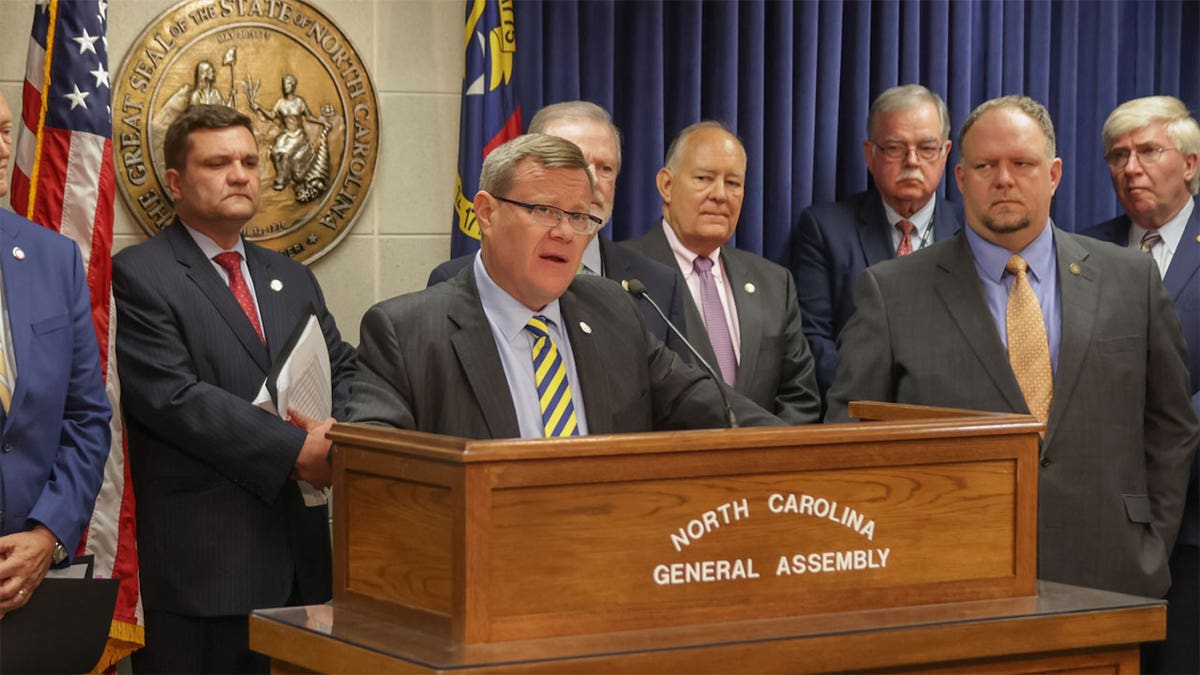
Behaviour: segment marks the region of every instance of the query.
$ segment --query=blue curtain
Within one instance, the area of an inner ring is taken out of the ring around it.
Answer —
[[[1066,230],[1082,229],[1119,213],[1100,148],[1100,130],[1107,115],[1121,101],[1152,94],[1177,95],[1196,114],[1200,107],[1200,1],[967,1],[785,2],[756,0],[689,2],[575,0],[516,0],[517,37],[516,83],[526,119],[543,105],[569,99],[590,99],[610,111],[624,135],[624,156],[612,226],[605,233],[617,241],[644,233],[662,213],[654,181],[668,143],[680,129],[700,119],[719,118],[745,141],[749,158],[746,197],[734,244],[788,265],[790,226],[809,204],[836,200],[866,188],[868,177],[861,149],[869,103],[882,90],[901,83],[918,82],[939,93],[948,103],[955,132],[974,106],[995,96],[1024,92],[1047,106],[1055,123],[1065,175],[1054,202],[1053,217]],[[955,148],[948,165],[942,193],[959,202],[952,168],[959,158]]]

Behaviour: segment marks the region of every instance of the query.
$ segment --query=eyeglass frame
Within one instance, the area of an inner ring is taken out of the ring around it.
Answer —
[[[598,217],[588,213],[567,211],[551,205],[526,203],[497,195],[491,195],[497,200],[523,208],[528,209],[534,222],[539,225],[550,229],[559,225],[566,216],[582,217],[586,219],[579,222],[591,224],[588,230],[582,230],[568,218],[568,224],[577,234],[592,235],[599,231],[604,225],[604,221]],[[551,213],[556,212],[561,215],[556,216],[553,224],[547,224],[541,221],[536,214],[536,209],[549,209]]]
[[[1164,153],[1168,151],[1176,151],[1182,154],[1182,150],[1176,147],[1159,146],[1155,145],[1146,148],[1130,150],[1124,148],[1111,150],[1105,154],[1104,159],[1110,170],[1117,170],[1124,171],[1127,166],[1131,156],[1136,156],[1140,166],[1144,167],[1158,164],[1162,161]],[[1115,165],[1113,157],[1118,153],[1124,153],[1123,160]],[[1151,161],[1146,161],[1145,157],[1154,157]]]
[[[915,153],[920,161],[927,162],[932,162],[937,160],[946,150],[946,140],[940,141],[937,146],[936,153],[930,157],[923,156],[921,145],[913,146],[897,142],[886,144],[881,144],[871,139],[867,139],[870,144],[882,152],[885,158],[891,161],[897,161],[905,159],[911,153]],[[891,156],[887,147],[903,147],[903,153],[895,156]]]

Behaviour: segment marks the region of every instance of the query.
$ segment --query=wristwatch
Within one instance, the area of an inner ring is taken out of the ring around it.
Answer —
[[[59,565],[67,559],[68,553],[63,544],[56,539],[52,556],[52,564],[55,566]]]

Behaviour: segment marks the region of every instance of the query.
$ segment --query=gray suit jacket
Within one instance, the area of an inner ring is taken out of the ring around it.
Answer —
[[[821,402],[817,389],[814,360],[803,332],[795,285],[788,270],[755,254],[727,246],[721,248],[721,255],[734,293],[741,339],[741,349],[736,390],[790,424],[806,424],[819,422]],[[678,264],[662,230],[661,222],[656,222],[647,234],[620,244],[678,270]],[[689,293],[685,293],[684,309],[688,338],[709,364],[717,364],[715,353],[708,339],[700,311]]]
[[[376,304],[365,314],[361,325],[357,376],[351,389],[349,420],[470,438],[513,438],[521,436],[504,369],[476,288],[473,266],[469,266],[448,281]],[[703,371],[683,361],[648,332],[632,298],[609,279],[579,275],[559,301],[571,343],[586,409],[589,434],[696,428],[725,427],[724,409],[717,386]],[[731,393],[730,402],[743,426],[774,425],[782,423],[746,399]]]
[[[895,249],[882,198],[878,191],[871,189],[835,203],[814,205],[802,212],[792,235],[792,269],[797,287],[799,304],[803,316],[804,332],[817,363],[817,379],[822,396],[826,394],[836,373],[837,361],[836,340],[854,312],[853,293],[855,283],[867,267],[895,257]],[[963,218],[961,207],[936,196],[932,222],[932,241],[942,241],[957,233]]]
[[[1039,492],[1039,578],[1148,596],[1162,596],[1170,582],[1167,560],[1179,526],[1189,465],[1197,443],[1197,421],[1191,409],[1180,325],[1151,258],[1055,229],[1062,313],[1060,349],[1048,426],[1040,451]],[[830,392],[828,420],[846,421],[849,400],[875,400],[1018,413],[1028,411],[983,294],[967,239],[962,235],[906,257],[867,268],[856,290],[857,311],[843,333],[838,373]]]

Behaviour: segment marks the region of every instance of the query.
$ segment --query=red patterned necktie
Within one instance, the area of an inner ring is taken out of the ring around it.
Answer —
[[[257,333],[261,341],[265,346],[265,338],[254,302],[246,282],[241,272],[241,255],[237,251],[220,253],[212,259],[227,272],[229,279],[229,288],[240,305]]]
[[[900,220],[895,226],[903,235],[901,240],[896,250],[896,257],[906,256],[912,253],[913,249],[911,235],[916,229],[913,223],[907,220]]]

